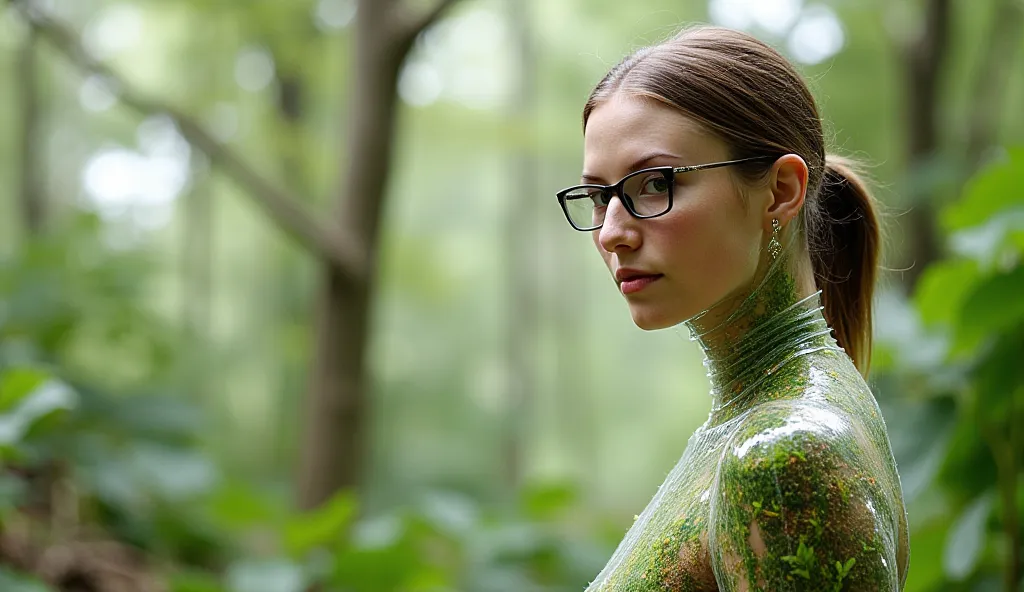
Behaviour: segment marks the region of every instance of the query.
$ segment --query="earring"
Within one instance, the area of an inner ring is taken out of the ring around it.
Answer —
[[[778,220],[773,218],[772,221],[772,237],[768,246],[769,251],[773,260],[777,259],[782,250],[782,246],[779,240],[779,234],[781,226]]]

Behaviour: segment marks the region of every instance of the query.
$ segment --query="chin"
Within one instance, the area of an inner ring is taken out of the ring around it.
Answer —
[[[650,331],[662,329],[674,326],[683,321],[687,317],[680,317],[676,319],[677,315],[666,314],[666,311],[641,310],[636,308],[631,308],[631,315],[635,325],[639,328],[646,331]]]

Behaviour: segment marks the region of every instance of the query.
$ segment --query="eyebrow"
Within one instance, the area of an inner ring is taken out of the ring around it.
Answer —
[[[659,158],[666,158],[677,159],[681,158],[677,155],[665,152],[655,152],[642,157],[634,161],[627,169],[627,174],[642,169],[650,161]],[[581,175],[581,180],[588,183],[608,184],[600,177],[585,173]]]

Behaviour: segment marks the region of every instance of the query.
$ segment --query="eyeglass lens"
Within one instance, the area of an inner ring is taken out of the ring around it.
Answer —
[[[625,178],[622,182],[622,189],[628,202],[623,205],[631,206],[634,214],[643,217],[652,217],[665,213],[669,208],[672,183],[672,173],[669,169],[657,171],[641,171]],[[595,228],[603,224],[606,210],[612,197],[613,190],[594,187],[581,186],[573,189],[565,194],[565,203],[566,209],[574,225],[584,229]]]

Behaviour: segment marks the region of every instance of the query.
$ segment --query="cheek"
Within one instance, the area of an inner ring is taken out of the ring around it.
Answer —
[[[724,208],[717,204],[704,202],[691,208],[680,209],[679,214],[671,219],[662,239],[666,252],[667,261],[679,283],[691,294],[701,300],[717,300],[736,288],[755,274],[760,250],[755,226],[751,231],[749,218],[738,204],[733,208]],[[721,196],[716,199],[736,199],[731,196]]]

